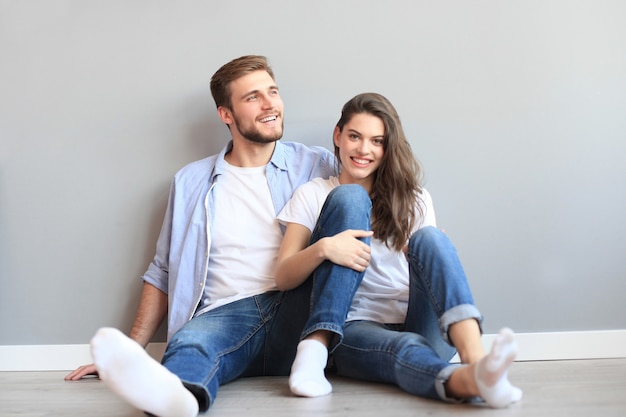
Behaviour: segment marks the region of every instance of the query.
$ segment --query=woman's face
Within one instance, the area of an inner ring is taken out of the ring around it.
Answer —
[[[382,119],[368,113],[357,113],[344,126],[341,132],[337,126],[334,132],[334,143],[339,149],[339,153],[342,169],[339,179],[341,184],[356,183],[361,185],[370,193],[374,178],[374,174],[380,165],[384,152],[385,129]]]

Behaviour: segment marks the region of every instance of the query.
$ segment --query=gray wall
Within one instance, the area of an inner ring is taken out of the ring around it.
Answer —
[[[210,76],[221,64],[242,54],[257,53],[270,57],[286,106],[286,138],[331,147],[331,132],[343,102],[361,91],[378,91],[392,100],[400,113],[415,152],[426,170],[426,185],[435,200],[439,223],[456,242],[489,333],[506,324],[519,332],[625,329],[626,255],[626,3],[621,1],[372,1],[195,1],[0,1],[0,345],[86,343],[98,327],[107,325],[129,330],[141,286],[140,277],[152,256],[172,175],[186,163],[219,151],[228,139],[227,129],[218,121],[208,87]],[[156,340],[165,339],[162,328]]]

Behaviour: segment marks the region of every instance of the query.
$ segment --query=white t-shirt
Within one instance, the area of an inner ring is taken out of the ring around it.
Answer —
[[[348,316],[347,321],[360,320],[369,320],[381,323],[404,323],[408,306],[409,288],[409,280],[408,263],[403,252],[390,249],[380,240],[373,238],[371,242],[372,255],[370,265],[366,270],[363,280],[354,297]],[[299,187],[295,192],[292,198],[278,215],[278,219],[282,224],[293,223],[298,223],[313,231],[324,203],[331,190],[340,184],[337,177],[332,177],[326,180],[319,177]],[[427,191],[423,190],[420,203],[424,211],[424,218],[415,227],[414,231],[421,227],[437,225],[431,196]]]
[[[205,291],[196,315],[240,299],[277,289],[274,278],[274,272],[278,251],[283,235],[277,219],[265,173],[266,167],[241,168],[227,164],[226,170],[220,177],[213,191],[215,200],[221,203],[215,205],[214,221],[211,226],[212,239],[220,244],[211,246]],[[256,216],[249,215],[256,212]]]

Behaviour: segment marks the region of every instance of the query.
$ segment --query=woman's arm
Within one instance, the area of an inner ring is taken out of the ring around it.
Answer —
[[[361,272],[369,265],[371,251],[369,246],[362,242],[358,238],[371,236],[374,232],[362,230],[347,230],[331,237],[322,238],[310,245],[311,231],[305,226],[295,223],[288,223],[286,229],[279,252],[276,266],[275,277],[276,284],[279,290],[284,291],[295,288],[304,282],[323,261],[328,260],[336,264],[354,269]]]

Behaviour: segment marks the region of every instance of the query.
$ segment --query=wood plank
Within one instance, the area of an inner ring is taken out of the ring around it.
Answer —
[[[506,416],[543,417],[587,417],[591,416],[622,417],[626,415],[626,359],[604,359],[598,360],[519,362],[513,364],[510,374],[512,382],[525,390],[522,402],[506,409],[492,410],[477,404],[455,405],[414,397],[393,386],[356,381],[337,377],[332,378],[334,392],[329,396],[311,399],[294,397],[289,393],[286,377],[264,377],[240,379],[221,388],[215,403],[207,415],[217,417],[249,416],[256,417],[358,416],[363,417],[430,416],[464,415],[497,417]],[[63,381],[64,372],[0,372],[0,417],[49,417],[53,416],[132,417],[146,416],[142,411],[134,409],[116,397],[95,377],[76,382]]]

